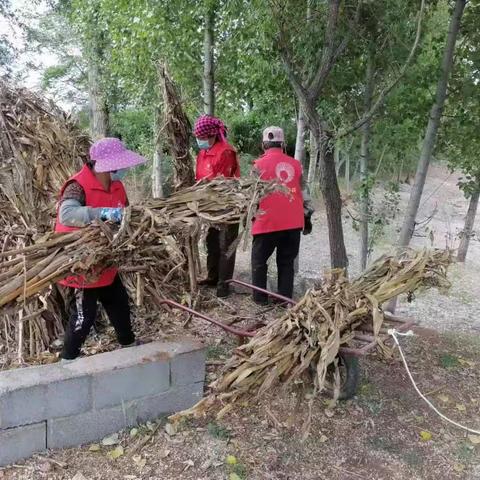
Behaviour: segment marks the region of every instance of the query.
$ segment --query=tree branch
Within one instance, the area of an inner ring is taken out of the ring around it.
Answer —
[[[321,53],[320,62],[319,66],[314,74],[313,78],[309,84],[308,90],[312,93],[314,98],[318,98],[319,95],[324,82],[327,77],[331,67],[330,65],[334,54],[334,44],[339,12],[340,0],[329,0],[329,11],[328,20],[325,33],[324,46]]]
[[[360,128],[373,117],[378,110],[383,104],[386,98],[397,85],[404,76],[414,57],[414,55],[418,46],[421,34],[421,27],[425,3],[425,0],[421,0],[421,4],[418,16],[416,36],[410,52],[397,77],[392,82],[392,83],[381,91],[377,99],[369,111],[364,114],[363,117],[347,130],[338,132],[335,138],[340,138],[351,134]]]

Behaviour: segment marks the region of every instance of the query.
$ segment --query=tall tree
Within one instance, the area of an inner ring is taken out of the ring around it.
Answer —
[[[480,5],[480,0],[472,0],[464,15],[462,22],[462,41],[458,43],[456,60],[449,86],[449,101],[446,106],[439,138],[439,154],[445,156],[452,171],[460,171],[462,175],[458,184],[469,202],[468,210],[466,214],[464,227],[460,235],[460,242],[457,255],[458,262],[465,262],[470,241],[474,233],[475,218],[477,213],[480,195],[480,137],[478,133],[480,129],[480,92],[478,87],[480,80],[480,55],[477,47],[480,40],[480,26],[476,10]]]
[[[331,0],[316,6],[316,11],[311,13],[318,19],[304,26],[300,33],[296,23],[291,17],[295,9],[294,5],[288,0],[282,2],[271,0],[270,4],[277,31],[275,43],[286,70],[287,75],[301,107],[304,111],[308,126],[312,134],[311,159],[309,179],[313,181],[316,165],[319,169],[319,182],[326,208],[329,233],[330,253],[332,267],[345,268],[348,263],[343,234],[342,218],[341,214],[342,202],[336,176],[334,157],[334,133],[324,109],[318,109],[321,95],[325,95],[327,91],[327,83],[334,68],[344,54],[357,27],[362,5],[361,1],[352,6],[348,4],[343,5],[341,0]],[[349,128],[344,129],[335,136],[340,137],[352,133],[368,122],[383,104],[388,95],[397,86],[413,59],[419,40],[424,1],[422,0],[415,39],[411,50],[405,63],[380,92],[372,103],[371,109]],[[323,45],[319,45],[316,40],[323,35]],[[325,107],[325,98],[322,98],[322,107]]]
[[[203,84],[203,93],[204,113],[210,115],[214,115],[215,107],[215,94],[214,71],[215,25],[216,12],[215,11],[217,7],[215,0],[207,0],[205,7],[204,46],[204,61]]]
[[[154,146],[152,170],[152,196],[154,199],[163,198],[163,177],[162,173],[163,159],[162,125],[162,112],[159,105],[155,108],[154,139]]]
[[[438,81],[436,90],[435,101],[431,109],[419,159],[414,183],[409,200],[405,217],[398,242],[399,247],[405,247],[409,244],[415,228],[417,214],[425,182],[426,177],[434,148],[447,93],[448,82],[453,63],[453,59],[457,37],[460,29],[461,20],[466,4],[466,0],[456,0],[450,23],[449,30],[443,55],[440,74]]]
[[[364,270],[367,264],[369,240],[369,223],[370,201],[369,171],[370,155],[370,146],[371,124],[372,120],[368,119],[361,128],[361,140],[360,163],[361,186],[360,199],[361,203],[360,212],[360,247],[361,269]],[[364,101],[364,112],[369,112],[371,108],[374,88],[374,75],[375,71],[374,62],[374,45],[369,45],[367,56]]]

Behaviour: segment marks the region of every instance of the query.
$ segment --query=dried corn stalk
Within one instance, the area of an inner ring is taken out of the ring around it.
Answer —
[[[163,129],[166,135],[170,152],[172,158],[174,169],[174,185],[175,189],[187,187],[193,185],[195,181],[195,177],[193,160],[190,153],[190,143],[192,130],[190,122],[182,107],[181,100],[176,87],[170,78],[165,64],[159,64],[158,69],[159,77],[163,94],[164,122]]]
[[[120,228],[102,223],[65,234],[50,233],[33,245],[14,251],[0,253],[0,259],[5,259],[0,265],[0,307],[15,301],[23,301],[44,290],[53,283],[73,273],[84,273],[93,279],[92,267],[96,265],[121,265],[125,271],[148,271],[158,283],[155,287],[157,297],[162,289],[177,288],[171,282],[173,274],[182,275],[178,267],[183,261],[182,253],[176,246],[172,238],[187,238],[197,233],[204,226],[240,223],[251,217],[250,209],[255,208],[260,197],[280,188],[272,183],[262,182],[254,177],[238,180],[219,179],[199,184],[180,191],[165,199],[153,200],[141,206],[132,206],[127,208]],[[164,265],[172,265],[169,272],[164,271]]]
[[[248,343],[238,348],[226,365],[220,378],[212,384],[212,394],[190,409],[173,417],[174,421],[184,415],[198,415],[221,403],[225,404],[218,415],[222,415],[231,408],[238,399],[251,396],[261,396],[279,383],[286,386],[299,379],[306,370],[313,367],[316,373],[314,379],[315,393],[324,390],[327,368],[337,357],[340,346],[347,344],[352,340],[354,330],[362,324],[371,323],[376,337],[380,330],[383,320],[382,304],[391,298],[404,293],[412,292],[421,287],[433,287],[446,288],[449,284],[446,278],[446,268],[451,260],[451,252],[438,250],[417,252],[410,250],[399,256],[386,256],[379,259],[360,277],[351,282],[337,272],[317,290],[311,290],[293,307],[281,317],[260,330]]]

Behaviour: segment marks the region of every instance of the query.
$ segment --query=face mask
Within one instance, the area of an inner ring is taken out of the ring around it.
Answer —
[[[124,178],[126,174],[128,169],[120,169],[115,172],[111,172],[111,180],[114,181],[120,181]]]
[[[202,149],[206,149],[210,148],[210,145],[208,140],[201,140],[197,138],[197,143],[199,148]]]

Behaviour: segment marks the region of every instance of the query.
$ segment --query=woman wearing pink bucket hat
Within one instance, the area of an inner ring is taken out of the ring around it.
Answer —
[[[132,151],[128,150],[118,138],[104,138],[91,145],[89,153],[90,158],[79,172],[68,180],[61,189],[55,228],[55,232],[69,232],[87,226],[95,220],[110,221],[117,223],[121,222],[124,207],[128,205],[127,195],[121,179],[129,168],[145,163],[146,159]],[[76,358],[95,321],[98,301],[101,302],[115,330],[119,343],[123,346],[134,345],[135,339],[131,324],[128,295],[115,267],[102,268],[100,265],[95,272],[95,278],[86,278],[80,275],[67,277],[58,283],[70,289],[69,321],[65,334],[62,356],[63,360],[72,360]]]

